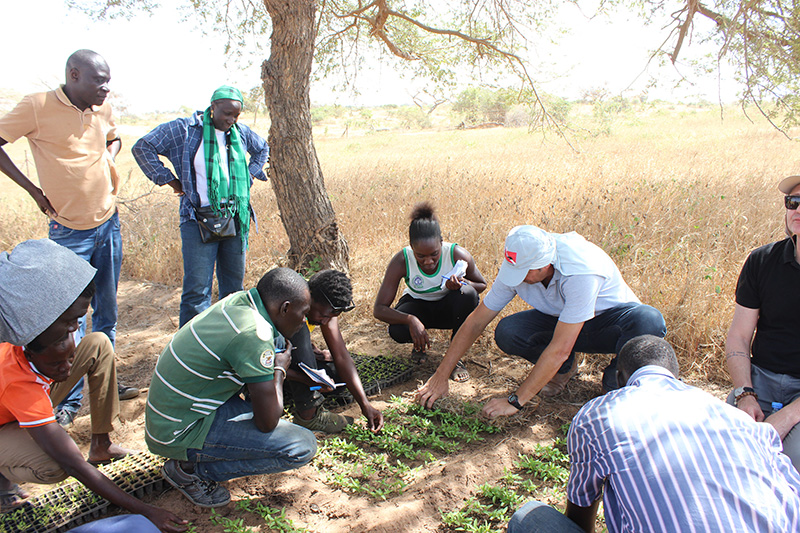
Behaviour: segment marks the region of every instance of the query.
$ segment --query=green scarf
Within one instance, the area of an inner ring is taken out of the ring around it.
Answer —
[[[211,106],[203,113],[203,137],[208,187],[208,196],[210,204],[215,213],[221,216],[237,216],[242,237],[243,248],[247,250],[250,219],[250,176],[246,158],[246,151],[242,144],[238,124],[234,124],[226,134],[228,142],[228,167],[229,183],[225,178],[220,161],[220,151],[211,115]],[[215,92],[211,102],[225,97],[241,101],[241,93],[236,89],[223,86]],[[220,199],[227,199],[227,203],[220,203]]]

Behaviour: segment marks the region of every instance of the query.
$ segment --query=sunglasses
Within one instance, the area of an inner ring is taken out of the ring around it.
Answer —
[[[786,210],[796,210],[800,204],[800,195],[786,195],[784,199],[785,205]]]
[[[335,306],[327,296],[324,291],[319,291],[324,297],[334,312],[338,312],[338,313],[350,311],[354,309],[355,305],[352,301],[348,304],[344,306]]]

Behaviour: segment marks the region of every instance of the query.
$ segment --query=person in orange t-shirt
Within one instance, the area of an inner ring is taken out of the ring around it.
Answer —
[[[131,452],[110,441],[109,434],[119,413],[119,400],[115,389],[116,373],[113,348],[107,336],[101,333],[88,334],[76,349],[74,338],[79,318],[86,314],[94,289],[95,268],[68,249],[48,239],[24,241],[11,252],[0,252],[0,512],[8,511],[20,505],[26,494],[16,482],[55,483],[72,475],[101,497],[134,513],[143,515],[163,531],[178,532],[186,530],[185,522],[170,512],[145,504],[121,490],[95,467],[122,457]],[[55,419],[53,408],[85,374],[88,381],[92,432],[88,461],[83,456],[75,443]]]

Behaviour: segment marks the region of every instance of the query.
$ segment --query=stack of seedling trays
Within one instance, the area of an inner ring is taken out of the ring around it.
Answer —
[[[378,393],[383,389],[399,383],[405,382],[410,379],[415,366],[403,359],[381,355],[373,356],[358,354],[352,354],[353,359],[366,395],[373,395]],[[347,405],[355,400],[346,387],[339,387],[333,392],[326,395],[326,405]]]
[[[37,533],[61,533],[84,523],[94,521],[109,511],[110,503],[86,488],[79,481],[73,480],[64,483],[45,493],[28,499],[17,509],[0,515],[0,533],[24,532]],[[136,454],[131,454],[120,460],[100,468],[103,473],[117,484],[121,489],[137,498],[168,488],[159,474],[163,459],[145,452]]]

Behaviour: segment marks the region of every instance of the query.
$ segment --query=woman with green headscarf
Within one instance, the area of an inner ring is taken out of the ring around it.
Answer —
[[[246,126],[237,122],[243,103],[241,92],[232,86],[222,86],[213,93],[210,107],[187,118],[176,119],[158,126],[135,143],[131,151],[144,174],[157,185],[169,185],[180,197],[180,224],[184,270],[183,287],[180,308],[180,327],[210,306],[214,271],[216,267],[220,299],[242,289],[252,210],[250,206],[250,189],[254,178],[267,181],[263,168],[267,161],[269,151],[266,141]],[[198,210],[201,218],[232,219],[235,236],[205,243],[198,221]],[[166,157],[172,165],[174,173],[159,159],[159,155]],[[246,153],[251,154],[248,165]]]

